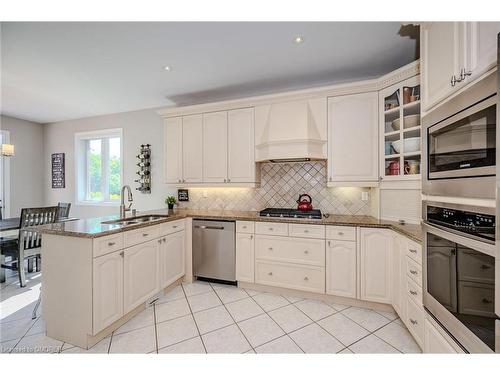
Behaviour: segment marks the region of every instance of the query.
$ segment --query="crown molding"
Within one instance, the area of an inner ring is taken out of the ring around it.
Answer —
[[[272,94],[215,102],[187,106],[171,107],[158,110],[157,112],[162,118],[167,118],[211,112],[253,107],[259,105],[278,103],[286,101],[305,100],[321,97],[326,97],[337,96],[377,91],[417,75],[420,74],[420,61],[417,60],[383,76],[373,79],[338,84],[307,89],[290,91]]]

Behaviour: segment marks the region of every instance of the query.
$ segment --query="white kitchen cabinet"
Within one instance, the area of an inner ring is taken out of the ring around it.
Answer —
[[[156,239],[125,249],[123,268],[123,299],[124,313],[126,314],[155,294],[159,291],[159,253],[160,239]]]
[[[452,93],[459,87],[457,83],[452,83],[452,77],[459,75],[464,58],[460,51],[463,50],[464,34],[463,25],[459,22],[429,22],[421,24],[421,70],[423,91],[422,94],[422,103],[423,111],[427,111]]]
[[[177,117],[173,118],[168,118],[165,120],[164,131],[165,159],[165,182],[168,184],[182,183],[183,176],[182,172],[183,166],[182,162],[183,158],[182,143],[183,145],[182,117]]]
[[[93,264],[93,279],[92,283],[93,305],[93,334],[96,334],[123,316],[123,280],[123,251],[102,256],[94,259]]]
[[[392,300],[392,259],[393,237],[392,231],[387,229],[367,228],[360,228],[360,260],[361,300],[391,304]]]
[[[346,241],[328,240],[326,248],[326,293],[328,294],[352,298],[356,298],[357,263],[356,262],[356,242],[352,241]]]
[[[227,152],[227,174],[228,182],[237,183],[252,183],[256,181],[255,145],[254,132],[254,108],[245,108],[228,111]]]
[[[182,183],[201,183],[203,180],[203,115],[191,115],[182,117],[183,126],[182,147],[183,180],[182,178]]]
[[[203,182],[214,182],[223,183],[227,182],[228,147],[228,118],[227,111],[207,113],[203,114]]]
[[[392,254],[393,254],[392,263],[392,305],[395,310],[401,318],[402,314],[403,292],[405,291],[406,279],[406,274],[401,269],[402,263],[401,258],[406,256],[405,253],[405,240],[401,235],[394,235],[393,249]]]
[[[465,56],[466,60],[465,65],[465,70],[471,75],[467,77],[467,81],[471,81],[480,76],[491,68],[496,65],[497,59],[497,36],[500,31],[500,22],[465,22],[465,34],[467,50]]]
[[[180,278],[185,274],[185,231],[180,231],[168,235],[160,239],[161,241],[159,250],[160,278],[160,289],[165,288]]]
[[[345,185],[351,184],[371,186],[378,184],[379,175],[378,170],[378,92],[373,92],[349,95],[328,98],[328,185],[341,183]]]
[[[454,354],[459,353],[438,330],[429,320],[433,318],[427,317],[425,322],[424,335],[424,353],[429,354]]]
[[[236,280],[241,282],[245,282],[254,283],[254,275],[255,253],[255,239],[253,234],[243,233],[236,233]]]

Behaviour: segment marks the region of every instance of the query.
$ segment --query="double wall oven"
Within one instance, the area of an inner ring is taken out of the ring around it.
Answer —
[[[424,306],[427,311],[457,342],[466,352],[475,353],[500,352],[500,260],[498,217],[500,197],[500,157],[495,150],[500,142],[499,120],[500,75],[494,71],[422,118],[424,146],[422,169],[424,202],[422,207],[424,239],[423,264]]]

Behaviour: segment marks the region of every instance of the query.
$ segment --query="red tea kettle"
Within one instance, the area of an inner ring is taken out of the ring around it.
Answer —
[[[310,211],[313,209],[312,202],[312,198],[307,194],[301,194],[296,202],[298,203],[298,205],[297,209],[300,211]]]

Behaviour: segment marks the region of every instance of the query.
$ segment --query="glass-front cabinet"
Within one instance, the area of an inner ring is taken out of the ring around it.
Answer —
[[[381,176],[383,180],[409,180],[420,179],[421,148],[420,93],[420,83],[419,76],[416,76],[382,90],[379,97],[381,134]]]

